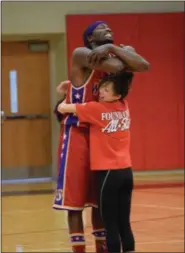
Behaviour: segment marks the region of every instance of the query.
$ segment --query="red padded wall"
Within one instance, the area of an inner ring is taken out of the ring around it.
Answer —
[[[116,44],[122,43],[125,45],[131,45],[151,63],[151,68],[149,72],[136,74],[133,84],[133,88],[128,98],[132,117],[132,145],[131,149],[134,169],[144,170],[184,168],[184,20],[183,13],[167,13],[163,14],[120,14],[98,15],[68,15],[66,18],[67,42],[68,52],[68,59],[70,59],[73,50],[77,47],[83,45],[82,40],[82,34],[85,28],[92,22],[96,20],[102,20],[106,21],[114,32],[115,40]]]

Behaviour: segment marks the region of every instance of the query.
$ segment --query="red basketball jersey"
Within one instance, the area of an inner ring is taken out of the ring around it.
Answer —
[[[94,101],[98,100],[98,85],[100,80],[103,76],[105,73],[93,70],[87,80],[82,86],[78,87],[74,86],[71,82],[70,84],[67,91],[66,99],[66,103],[78,103],[80,104],[92,101]],[[67,125],[81,126],[82,127],[87,126],[87,124],[83,123],[84,124],[80,123],[80,122],[77,116],[73,114],[67,114],[62,121],[62,124]]]

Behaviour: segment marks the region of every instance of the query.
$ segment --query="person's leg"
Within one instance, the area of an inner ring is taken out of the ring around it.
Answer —
[[[88,161],[89,153],[88,144],[87,140],[88,134],[79,129],[69,126],[65,126],[63,136],[62,146],[60,154],[60,166],[57,185],[57,189],[54,201],[53,208],[63,210],[68,210],[68,221],[69,231],[72,247],[73,252],[85,252],[85,241],[83,225],[82,212],[85,206],[87,198],[88,172],[87,163],[85,157]]]
[[[122,182],[123,182],[119,195],[119,230],[122,243],[123,252],[131,252],[135,250],[135,242],[133,233],[131,227],[130,219],[131,207],[132,194],[133,186],[133,176],[132,171],[129,167],[128,169],[123,169],[120,173],[120,178],[122,178]]]
[[[95,245],[96,253],[107,253],[106,239],[106,235],[104,226],[102,218],[100,214],[100,211],[98,207],[99,196],[98,195],[98,187],[97,176],[95,172],[91,172],[90,174],[91,178],[90,197],[90,202],[92,207],[91,218],[92,225],[93,229],[93,232],[92,233],[95,239]]]
[[[99,206],[101,215],[103,220],[106,232],[106,238],[108,250],[108,252],[120,252],[120,241],[118,223],[118,195],[117,190],[118,190],[116,182],[116,172],[114,171],[102,171],[98,172],[98,176],[100,185],[100,193],[99,191],[100,197]]]
[[[95,238],[95,241],[96,253],[107,253],[106,236],[106,234],[102,218],[101,217],[99,208],[94,208],[93,206],[92,211],[92,220],[93,234]]]
[[[77,211],[69,210],[68,213],[68,223],[69,231],[72,247],[73,252],[84,253],[85,251],[85,246],[84,229],[83,224],[82,211]]]

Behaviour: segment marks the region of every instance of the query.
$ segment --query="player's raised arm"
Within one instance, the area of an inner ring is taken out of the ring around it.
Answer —
[[[149,69],[150,65],[148,61],[146,60],[140,55],[131,47],[125,46],[127,47],[120,47],[110,43],[99,47],[97,47],[94,49],[92,51],[88,56],[88,60],[92,65],[95,64],[100,61],[104,54],[105,51],[107,55],[108,54],[112,54],[119,58],[122,61],[131,69],[134,71],[139,72],[147,71]]]
[[[88,59],[88,57],[92,51],[93,50],[83,47],[82,47],[74,50],[72,58],[72,61],[73,69],[75,69],[75,67],[86,68],[98,70],[103,72],[116,73],[117,73],[124,69],[125,65],[122,61],[117,58],[110,58],[106,56],[106,53],[104,53],[104,55],[101,59],[101,61],[97,61],[96,63],[91,63]],[[101,48],[105,46],[107,45],[102,45]]]

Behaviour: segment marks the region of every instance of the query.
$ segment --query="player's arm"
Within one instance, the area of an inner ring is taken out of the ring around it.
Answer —
[[[78,68],[86,68],[98,70],[104,72],[112,73],[116,73],[119,72],[125,68],[125,64],[120,59],[116,58],[112,58],[106,57],[106,55],[105,53],[103,57],[101,57],[101,61],[94,62],[93,65],[89,60],[89,58],[88,58],[92,51],[92,50],[89,49],[84,47],[80,47],[80,48],[75,49],[72,56],[72,60],[73,70],[75,70],[75,66]]]
[[[66,81],[62,81],[56,88],[57,93],[58,93],[63,96],[65,96],[67,92],[68,86],[70,85],[70,81],[68,80],[64,80]]]
[[[70,113],[75,113],[76,115],[76,104],[72,104],[60,103],[57,108],[58,112],[63,113],[61,114]]]
[[[92,124],[98,124],[100,115],[99,112],[99,107],[100,103],[96,102],[87,102],[89,103],[79,104],[64,104],[62,103],[58,105],[58,110],[59,112],[64,114],[65,113],[72,113],[76,114],[81,122],[86,122]]]
[[[117,57],[127,65],[132,71],[141,72],[149,70],[150,65],[148,61],[147,61],[140,55],[131,47],[127,46],[126,47],[122,46],[120,47],[113,44],[106,44],[102,49],[102,46],[96,48],[92,50],[91,54],[89,54],[89,62],[91,63],[95,63],[101,60],[102,57],[107,53],[115,55]]]
[[[139,54],[131,47],[120,47],[112,44],[111,46],[110,44],[110,52],[112,53],[122,60],[134,71],[141,72],[149,70],[150,66],[149,62],[143,57]]]

